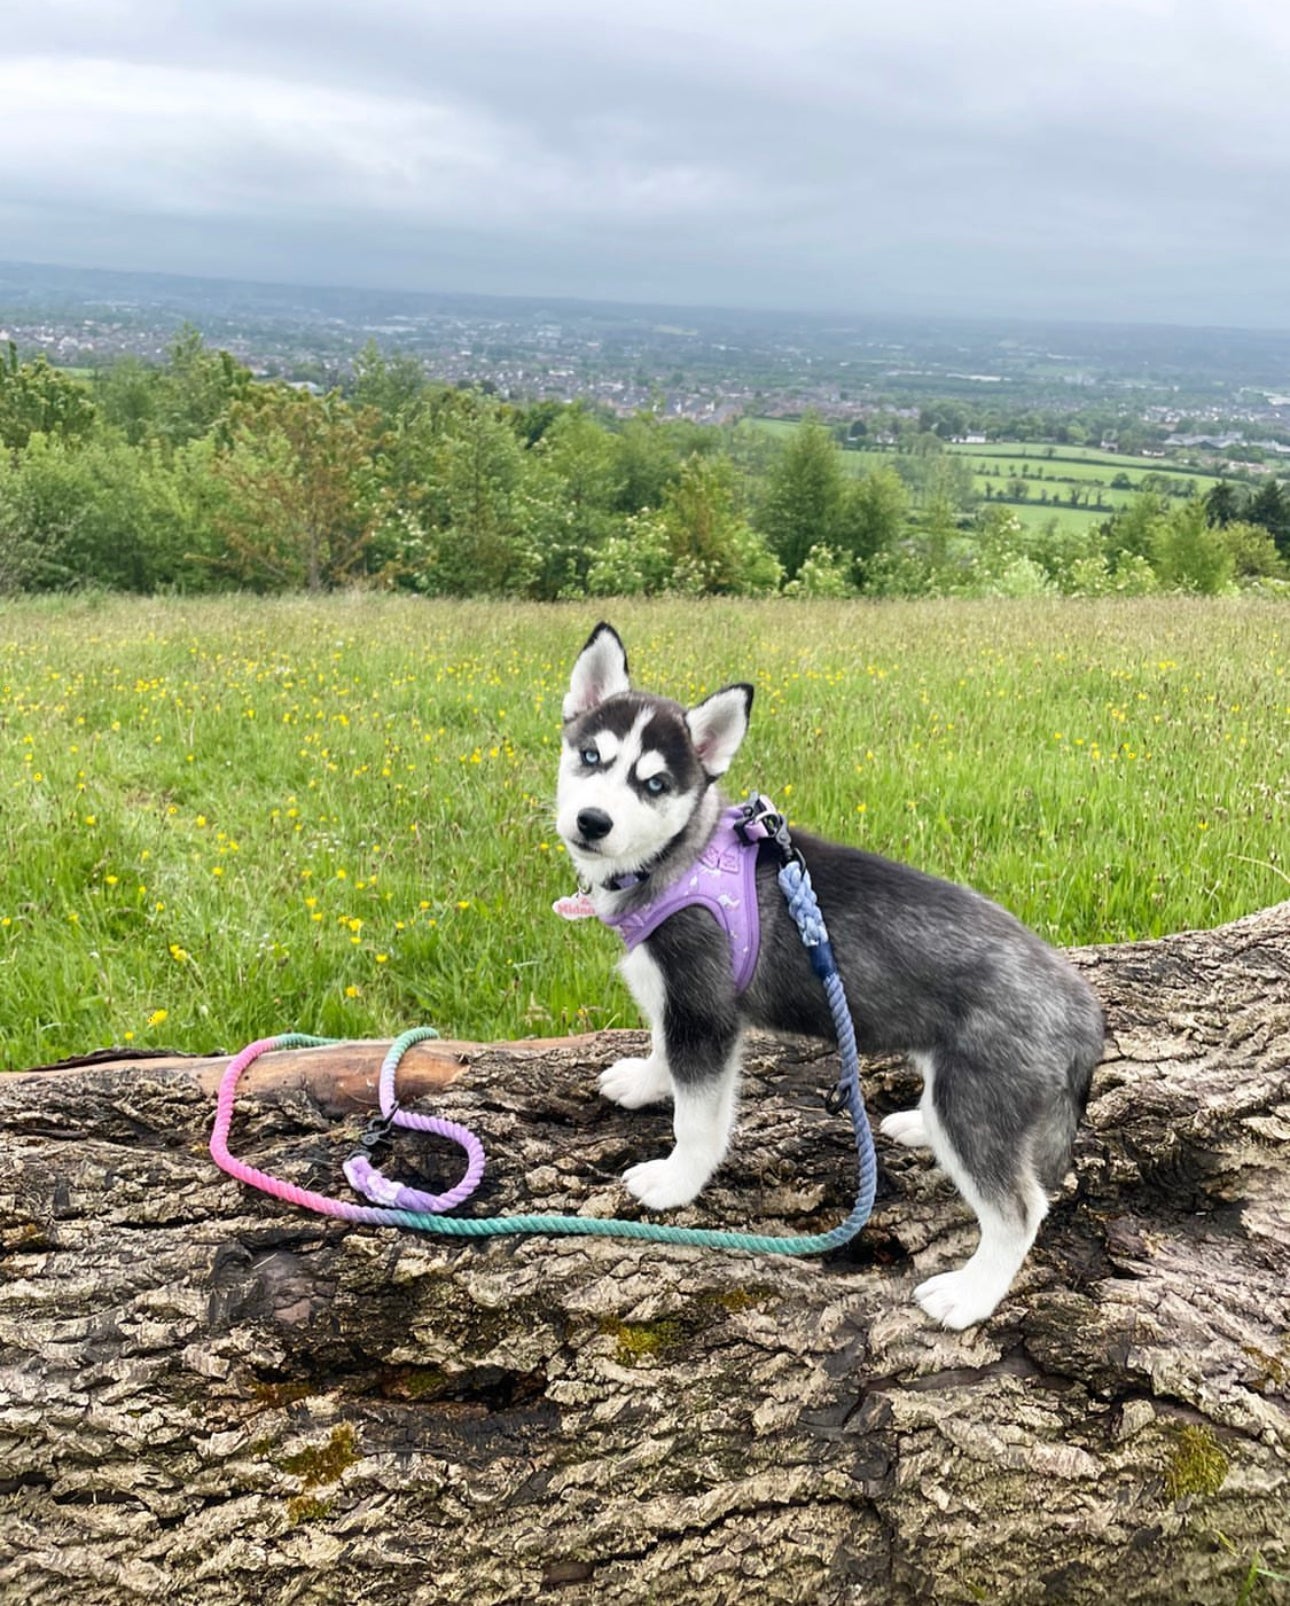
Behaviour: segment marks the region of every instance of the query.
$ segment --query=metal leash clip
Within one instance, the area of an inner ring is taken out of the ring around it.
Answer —
[[[396,1100],[387,1113],[378,1113],[371,1116],[365,1126],[358,1140],[358,1146],[351,1158],[365,1157],[372,1164],[392,1147],[393,1133],[396,1123],[395,1118],[401,1108]]]
[[[804,865],[801,853],[792,843],[786,818],[763,793],[750,796],[744,806],[744,817],[735,823],[735,831],[746,844],[751,845],[761,840],[773,841],[783,866],[793,862]]]

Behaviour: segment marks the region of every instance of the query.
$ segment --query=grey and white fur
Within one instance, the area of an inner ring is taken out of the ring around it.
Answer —
[[[884,1119],[880,1131],[899,1144],[928,1147],[979,1219],[980,1245],[963,1267],[926,1279],[914,1292],[921,1307],[947,1327],[962,1329],[987,1318],[1008,1291],[1068,1166],[1074,1135],[1103,1046],[1103,1015],[1093,992],[1066,960],[997,905],[971,890],[875,855],[795,830],[792,836],[810,871],[850,1002],[861,1053],[906,1052],[924,1078],[919,1106]],[[578,656],[564,703],[564,740],[557,797],[557,828],[599,914],[626,912],[644,903],[697,859],[725,807],[716,785],[747,733],[753,687],[732,684],[692,708],[631,689],[624,643],[608,624],[599,624]],[[775,880],[775,854],[762,849],[757,876],[762,946],[753,979],[740,997],[735,991],[728,941],[710,914],[699,908],[679,909],[621,963],[622,973],[652,1029],[649,1057],[622,1059],[600,1076],[601,1093],[628,1109],[673,1099],[675,1145],[668,1157],[633,1166],[625,1185],[648,1208],[665,1211],[691,1202],[723,1162],[734,1126],[742,1033],[748,1025],[833,1040],[831,1013]]]

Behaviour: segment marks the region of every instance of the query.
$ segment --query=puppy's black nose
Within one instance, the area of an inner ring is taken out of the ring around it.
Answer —
[[[589,808],[579,812],[577,816],[577,826],[585,841],[594,842],[608,835],[613,828],[613,822],[610,816],[602,810]]]

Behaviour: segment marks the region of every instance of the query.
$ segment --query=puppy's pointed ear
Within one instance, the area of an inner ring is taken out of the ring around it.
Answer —
[[[707,775],[714,779],[725,773],[738,750],[747,731],[754,692],[752,684],[740,683],[722,689],[687,712],[686,719],[695,749]]]
[[[624,643],[610,624],[602,622],[596,626],[575,663],[568,692],[563,701],[563,719],[567,723],[613,696],[629,689],[628,666]]]

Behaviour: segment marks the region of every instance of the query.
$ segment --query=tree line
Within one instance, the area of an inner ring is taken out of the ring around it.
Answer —
[[[322,591],[360,583],[444,596],[483,594],[541,599],[659,593],[804,596],[1143,592],[1162,588],[1214,592],[1239,584],[1290,585],[1290,492],[1273,479],[1249,490],[1227,483],[1181,504],[1150,490],[1101,524],[1023,524],[1007,506],[979,502],[968,466],[927,429],[855,476],[828,426],[810,416],[784,441],[747,423],[723,429],[643,414],[623,420],[550,400],[525,405],[429,381],[416,360],[366,348],[343,392],[265,382],[187,328],[158,365],[123,357],[86,382],[9,348],[0,362],[0,592],[43,591],[93,586],[146,593],[230,589]]]

